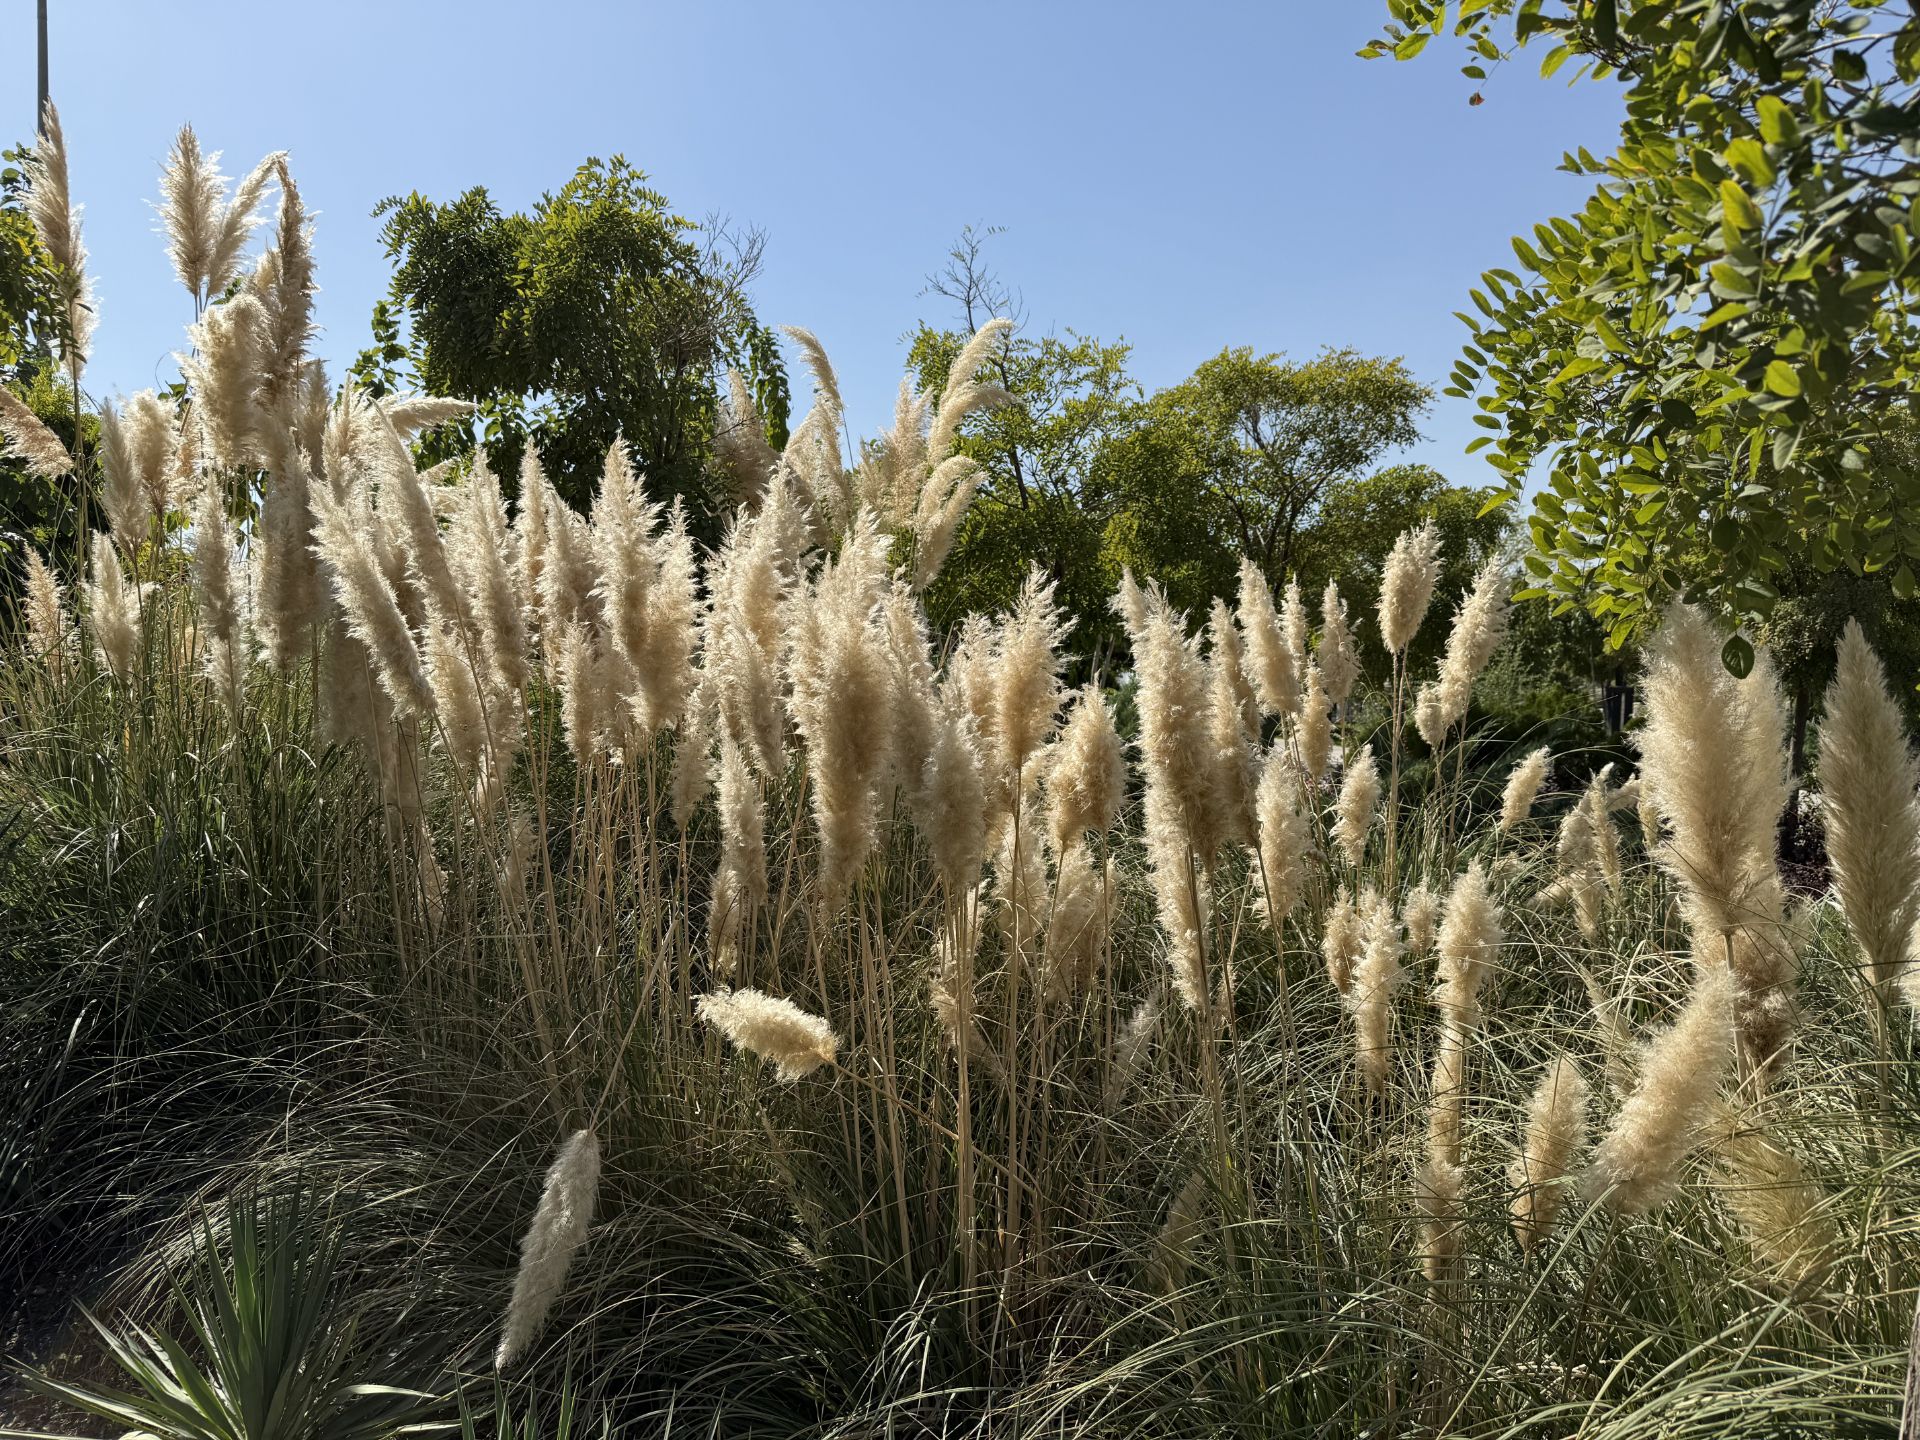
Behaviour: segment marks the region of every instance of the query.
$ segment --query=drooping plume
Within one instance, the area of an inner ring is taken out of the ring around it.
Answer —
[[[37,478],[52,480],[67,474],[73,467],[73,459],[63,443],[12,390],[0,386],[0,436],[6,443],[0,454],[21,462],[29,474]]]
[[[1645,1046],[1638,1083],[1595,1151],[1586,1182],[1589,1193],[1623,1214],[1644,1213],[1662,1206],[1677,1190],[1683,1164],[1712,1121],[1717,1094],[1734,1058],[1733,980],[1725,966],[1703,965],[1697,971],[1693,995],[1671,1028]]]
[[[601,1164],[598,1140],[591,1128],[571,1134],[547,1173],[541,1200],[521,1246],[521,1258],[495,1358],[496,1369],[505,1370],[519,1358],[544,1325],[578,1250],[587,1236],[597,1195]]]
[[[1501,833],[1506,833],[1527,819],[1550,770],[1551,756],[1549,747],[1541,746],[1522,759],[1511,772],[1504,791],[1497,827]]]
[[[777,1078],[789,1084],[834,1061],[840,1042],[827,1022],[788,1001],[750,988],[705,994],[696,1001],[697,1017],[719,1030],[729,1041],[750,1054],[775,1064]]]

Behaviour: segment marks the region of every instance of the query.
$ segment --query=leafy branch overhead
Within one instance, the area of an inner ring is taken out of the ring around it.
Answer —
[[[1532,512],[1534,591],[1589,608],[1623,644],[1674,591],[1690,591],[1736,623],[1767,616],[1788,570],[1891,572],[1897,595],[1911,596],[1920,550],[1920,477],[1876,461],[1877,443],[1907,423],[1920,346],[1909,308],[1920,293],[1920,17],[1875,0],[1388,0],[1393,22],[1361,54],[1410,58],[1449,32],[1472,53],[1464,73],[1475,82],[1523,50],[1542,51],[1540,70],[1622,82],[1626,113],[1613,154],[1569,153],[1562,167],[1597,182],[1587,206],[1512,242],[1519,269],[1489,269],[1462,317],[1472,334],[1446,393],[1476,398],[1486,452],[1514,500],[1533,476],[1545,482]],[[1726,658],[1737,669],[1750,656],[1736,640]]]

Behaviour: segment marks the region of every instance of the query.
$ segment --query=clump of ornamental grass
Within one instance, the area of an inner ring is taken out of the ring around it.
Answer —
[[[168,241],[197,326],[183,404],[164,386],[103,412],[97,455],[20,430],[100,499],[81,556],[27,556],[22,626],[0,663],[0,780],[10,824],[1,876],[0,1126],[30,1190],[0,1221],[96,1234],[109,1197],[218,1188],[314,1158],[368,1234],[365,1307],[443,1342],[453,1371],[492,1351],[533,1392],[556,1381],[534,1341],[570,1288],[594,1302],[566,1339],[572,1373],[623,1423],[853,1435],[942,1425],[975,1433],[1334,1434],[1361,1412],[1406,1433],[1585,1424],[1630,1434],[1687,1373],[1746,1401],[1764,1387],[1801,1426],[1883,1410],[1909,1299],[1896,1280],[1912,1123],[1891,1026],[1870,1073],[1841,1025],[1832,926],[1788,920],[1770,849],[1782,738],[1771,684],[1726,677],[1704,618],[1678,611],[1652,649],[1643,773],[1620,785],[1603,765],[1552,835],[1530,823],[1550,769],[1545,748],[1492,775],[1460,744],[1434,770],[1417,836],[1360,728],[1410,694],[1427,738],[1450,745],[1504,619],[1504,572],[1483,566],[1434,675],[1408,673],[1439,560],[1431,527],[1401,538],[1379,606],[1393,690],[1369,684],[1337,584],[1324,591],[1316,645],[1298,580],[1243,565],[1234,592],[1189,618],[1152,582],[1119,586],[1139,725],[1099,676],[1071,690],[1060,605],[1037,571],[1007,611],[937,627],[921,599],[983,478],[958,441],[989,405],[1006,326],[976,331],[936,392],[904,387],[889,430],[848,466],[840,383],[816,338],[795,334],[814,403],[776,451],[741,380],[715,419],[729,509],[711,550],[616,443],[585,514],[564,502],[533,446],[514,487],[477,452],[423,471],[411,446],[466,402],[336,391],[311,359],[312,228],[283,156],[230,194],[189,134],[167,162]],[[1847,928],[1882,980],[1901,964],[1910,759],[1865,646],[1849,633],[1819,746]],[[1781,1005],[1770,939],[1808,960],[1802,1053],[1762,1073]],[[121,1079],[183,1005],[167,1125]],[[501,1157],[555,1126],[568,1135],[530,1222]],[[1655,809],[1666,873],[1623,864],[1614,814]],[[263,1094],[246,1059],[258,1035],[325,1053]],[[1645,1221],[1589,1247],[1568,1221],[1576,1194]],[[36,217],[68,223],[63,156],[46,146]],[[1632,1031],[1690,965],[1690,998],[1644,1045]],[[1858,1274],[1846,1308],[1779,1305]],[[281,195],[258,256],[246,256],[266,185]],[[1692,935],[1674,947],[1663,910],[1676,888]],[[502,1254],[523,1242],[504,1324]],[[621,1193],[595,1194],[603,1151]]]

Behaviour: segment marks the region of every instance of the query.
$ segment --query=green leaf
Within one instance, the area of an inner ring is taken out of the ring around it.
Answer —
[[[1775,183],[1775,171],[1762,144],[1750,136],[1743,136],[1729,144],[1723,155],[1727,164],[1751,184],[1763,190]]]
[[[1745,679],[1751,672],[1755,658],[1753,646],[1743,637],[1737,634],[1727,640],[1721,652],[1722,662],[1727,671],[1739,679]]]
[[[1765,388],[1771,393],[1791,398],[1802,394],[1802,382],[1799,373],[1788,363],[1778,358],[1768,362],[1764,377]]]
[[[1892,587],[1896,596],[1902,600],[1912,600],[1915,593],[1915,578],[1909,566],[1903,562],[1898,569],[1892,579]]]
[[[1762,138],[1769,145],[1791,145],[1799,139],[1799,125],[1792,108],[1776,95],[1761,95],[1755,103]]]
[[[1723,213],[1729,226],[1741,231],[1756,229],[1761,225],[1763,218],[1759,210],[1742,186],[1732,179],[1721,180],[1718,188],[1722,203]]]

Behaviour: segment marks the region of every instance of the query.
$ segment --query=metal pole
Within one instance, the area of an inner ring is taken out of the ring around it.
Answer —
[[[36,133],[43,133],[49,97],[48,30],[48,0],[38,0],[37,6],[38,20],[38,109],[36,115]]]

